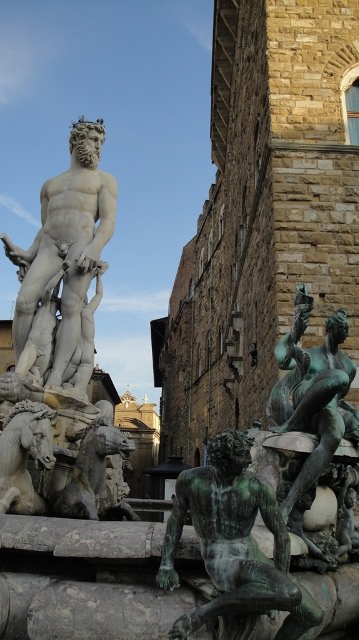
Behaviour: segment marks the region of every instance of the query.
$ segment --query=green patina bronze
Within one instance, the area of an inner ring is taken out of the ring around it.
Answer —
[[[357,444],[359,440],[359,412],[344,400],[356,373],[356,365],[339,347],[345,340],[348,334],[349,323],[347,312],[341,308],[328,317],[325,324],[326,337],[322,345],[303,350],[298,344],[307,327],[313,306],[313,299],[307,295],[305,286],[301,284],[296,293],[294,319],[292,329],[281,338],[275,350],[275,355],[280,368],[291,371],[273,387],[267,411],[279,427],[272,429],[278,432],[299,431],[316,435],[319,439],[319,444],[305,462],[302,469],[282,505],[282,511],[285,521],[296,502],[317,480],[328,467],[341,440],[345,436]]]
[[[291,611],[274,639],[283,640],[316,637],[315,631],[322,619],[322,611],[309,594],[299,589],[289,574],[290,552],[290,540],[272,488],[245,470],[251,462],[250,450],[252,442],[242,431],[225,431],[212,438],[208,444],[208,458],[211,466],[192,468],[181,473],[176,483],[176,496],[172,512],[167,525],[157,583],[161,588],[172,590],[180,585],[179,577],[174,568],[175,547],[180,540],[188,508],[191,513],[194,527],[200,541],[201,552],[207,572],[218,591],[218,596],[208,603],[192,610],[175,621],[169,635],[172,640],[185,640],[205,623],[218,617],[226,619],[223,638],[244,638],[247,616],[255,624],[255,617],[273,610]],[[265,557],[252,537],[251,532],[259,510],[266,526],[274,537],[274,563]]]

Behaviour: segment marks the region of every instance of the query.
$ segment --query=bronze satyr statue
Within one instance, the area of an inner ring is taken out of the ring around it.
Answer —
[[[290,611],[274,640],[309,638],[308,630],[318,626],[322,619],[322,611],[309,594],[300,590],[289,575],[290,553],[290,539],[276,501],[273,489],[245,470],[251,461],[250,452],[252,441],[245,433],[237,431],[224,431],[208,441],[208,458],[211,466],[199,467],[183,471],[177,479],[175,501],[167,525],[157,583],[161,588],[172,590],[179,586],[179,577],[174,568],[174,558],[176,545],[180,539],[187,512],[190,508],[194,527],[199,538],[201,551],[207,572],[220,595],[208,603],[192,610],[175,621],[169,634],[170,640],[184,640],[206,623],[219,617],[257,615],[265,614],[272,610]],[[264,556],[250,533],[259,510],[265,524],[274,536],[274,563]]]
[[[356,367],[353,361],[338,348],[347,338],[349,325],[347,312],[341,308],[328,317],[325,324],[326,337],[323,345],[304,350],[298,344],[307,327],[313,304],[303,285],[297,292],[295,303],[295,316],[292,330],[282,337],[276,348],[275,353],[280,368],[292,371],[273,388],[269,405],[269,412],[280,427],[272,429],[278,432],[300,431],[316,435],[319,439],[319,444],[308,457],[281,507],[285,522],[295,503],[318,479],[322,473],[326,471],[341,440],[346,432],[346,423],[353,434],[355,423],[358,419],[358,412],[343,400],[348,391],[356,373]]]

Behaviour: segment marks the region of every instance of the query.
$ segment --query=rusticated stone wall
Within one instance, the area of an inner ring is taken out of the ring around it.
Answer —
[[[283,333],[287,329],[292,311],[292,294],[296,282],[306,282],[315,299],[315,307],[305,343],[308,347],[324,337],[323,325],[325,317],[332,311],[341,307],[346,309],[350,316],[350,334],[343,347],[359,365],[359,154],[350,152],[349,147],[344,154],[334,149],[312,147],[309,151],[283,150],[274,152],[273,169],[273,205],[275,213],[275,240],[277,271],[276,277],[279,332]],[[359,401],[358,385],[356,381],[349,397],[353,400]]]
[[[217,184],[213,205],[197,231],[197,256],[206,244],[211,228],[218,230],[220,212],[223,206],[224,224],[223,235],[197,284],[195,292],[196,327],[198,349],[202,344],[204,362],[208,363],[206,352],[208,333],[211,349],[210,364],[199,378],[193,390],[192,428],[198,443],[224,428],[249,427],[254,419],[264,419],[268,392],[266,352],[270,352],[272,383],[276,375],[273,362],[274,333],[276,329],[274,236],[272,213],[271,178],[271,159],[268,147],[270,120],[268,84],[265,2],[251,3],[240,3],[236,26],[237,32],[231,87],[230,115],[228,127],[225,170]],[[224,345],[222,355],[218,349],[218,326],[222,326]],[[257,349],[257,366],[253,366],[252,350]]]
[[[190,458],[192,464],[192,453],[188,447],[189,425],[191,374],[193,328],[193,275],[195,256],[195,239],[191,239],[183,249],[169,303],[169,309],[166,342],[160,358],[160,368],[162,372],[163,381],[161,427],[161,444],[160,453],[161,461],[165,461],[169,455],[183,455],[186,459]]]
[[[351,318],[350,336],[343,347],[359,365],[359,304],[358,295],[359,273],[359,148],[348,145],[342,88],[348,73],[359,75],[359,4],[354,0],[339,2],[335,0],[295,0],[291,2],[267,0],[269,88],[271,111],[271,142],[273,149],[273,202],[276,266],[276,288],[278,332],[283,333],[290,323],[293,290],[297,282],[306,282],[315,298],[315,308],[305,344],[309,346],[323,337],[323,320],[329,312],[340,307],[347,308]],[[358,382],[349,397],[355,401],[359,400]]]
[[[340,89],[345,74],[352,68],[359,65],[359,3],[355,0],[266,0],[268,41],[269,84],[271,108],[271,124],[272,138],[302,143],[318,142],[342,144],[345,140]]]
[[[232,19],[229,31],[234,34],[233,59],[230,73],[226,57],[215,41],[213,64],[212,102],[212,149],[220,170],[198,223],[191,277],[193,281],[192,324],[184,324],[188,342],[177,342],[173,367],[182,362],[182,374],[189,381],[184,390],[168,375],[163,389],[167,397],[169,389],[172,397],[163,425],[175,453],[182,452],[186,461],[192,465],[196,448],[201,452],[201,463],[207,437],[225,428],[250,426],[253,420],[260,419],[267,427],[266,405],[270,390],[279,375],[273,353],[278,337],[291,326],[295,286],[304,281],[316,301],[304,344],[310,346],[323,340],[323,319],[336,308],[345,307],[350,313],[350,335],[343,348],[359,364],[359,148],[348,144],[342,92],[348,74],[359,73],[359,5],[357,0],[244,0],[235,14],[231,0],[217,0],[215,21],[221,12]],[[225,111],[216,102],[223,77],[222,95],[228,96],[229,115],[223,128]],[[355,381],[349,399],[359,403],[359,382]],[[172,301],[184,285],[177,275]],[[182,275],[188,287],[189,273],[182,270]],[[218,131],[223,133],[221,144],[217,140]],[[222,352],[219,345],[221,334],[223,341]],[[222,153],[225,139],[225,161]]]

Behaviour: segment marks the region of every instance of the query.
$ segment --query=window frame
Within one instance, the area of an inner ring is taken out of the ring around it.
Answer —
[[[359,63],[345,73],[340,84],[341,100],[342,111],[344,127],[345,137],[345,143],[350,145],[359,146],[359,139],[357,143],[352,143],[350,139],[349,129],[348,122],[348,113],[346,103],[346,92],[351,88],[355,81],[359,81]],[[357,113],[359,119],[359,109]]]

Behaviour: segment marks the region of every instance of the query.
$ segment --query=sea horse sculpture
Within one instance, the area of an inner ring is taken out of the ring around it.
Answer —
[[[97,504],[97,499],[107,497],[106,482],[106,456],[110,455],[119,454],[126,460],[134,449],[134,444],[118,428],[104,424],[99,425],[95,422],[89,426],[81,441],[80,448],[69,484],[61,491],[55,494],[51,500],[51,510],[54,515],[68,518],[99,519]]]
[[[57,413],[42,403],[26,400],[16,404],[10,412],[4,429],[0,436],[0,512],[4,513],[8,512],[25,515],[46,513],[45,500],[35,492],[30,474],[27,468],[29,454],[47,469],[52,469],[55,464],[55,458],[53,454],[53,438],[51,421]]]

